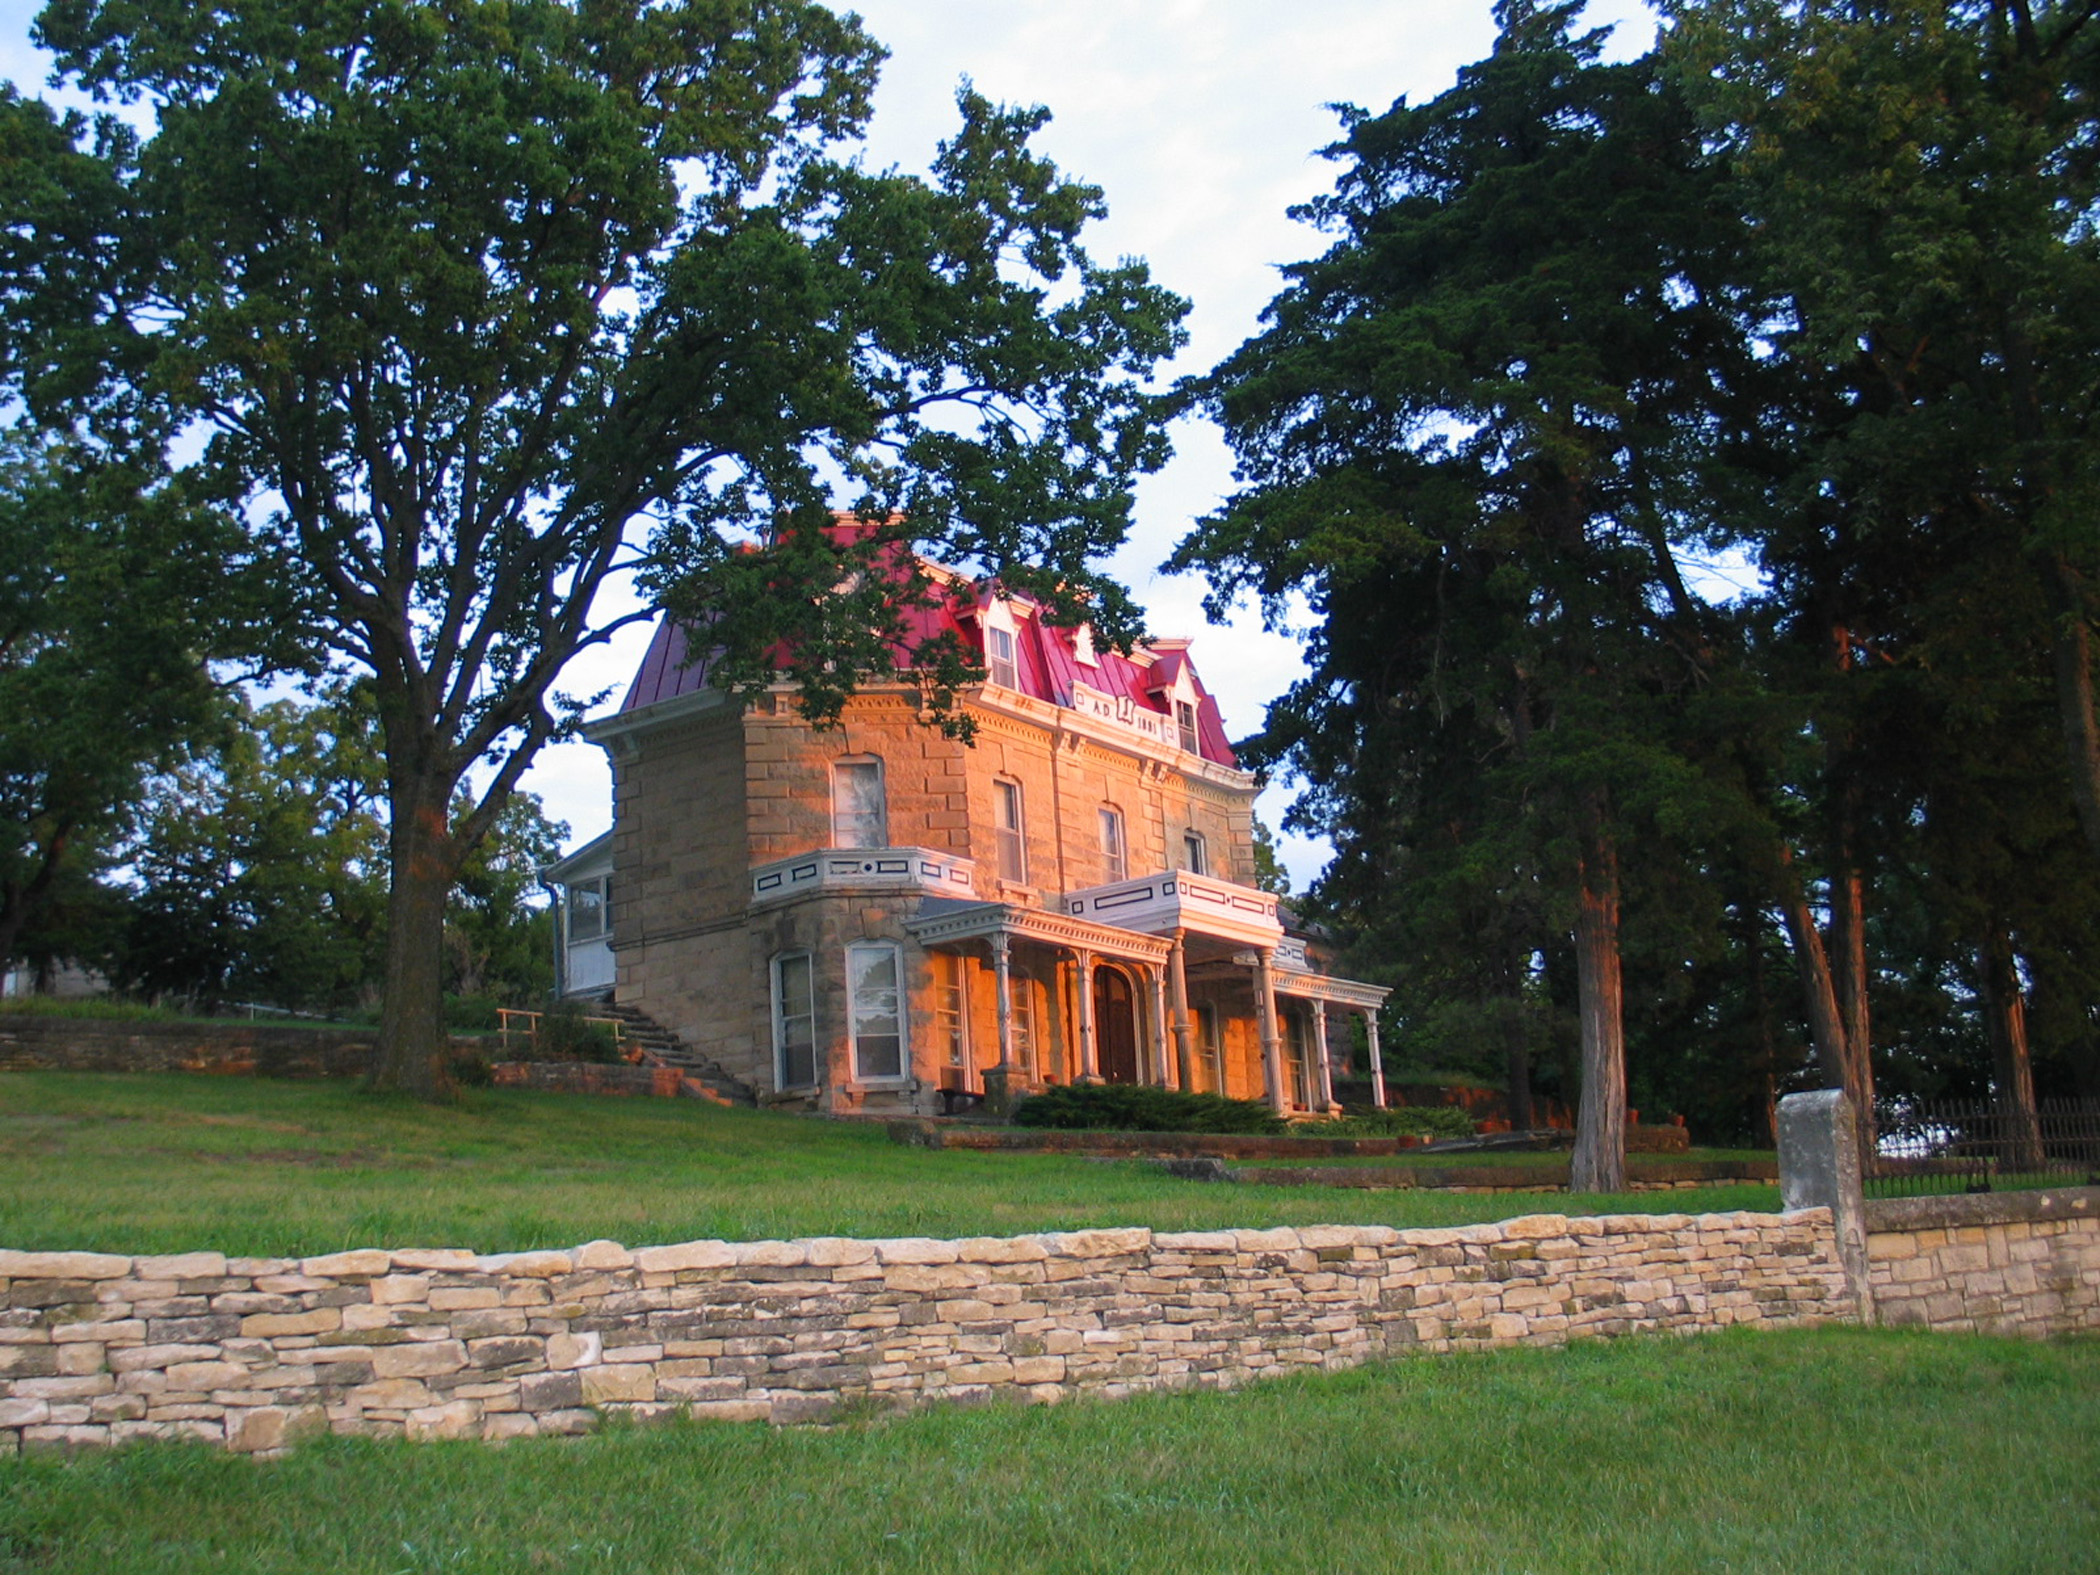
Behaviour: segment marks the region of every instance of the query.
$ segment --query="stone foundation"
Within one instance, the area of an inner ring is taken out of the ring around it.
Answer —
[[[1855,1317],[1827,1210],[1787,1215],[1535,1217],[1445,1231],[1339,1227],[1171,1234],[1139,1228],[1000,1238],[693,1243],[631,1250],[613,1243],[490,1257],[452,1250],[365,1250],[297,1260],[0,1252],[0,1450],[195,1436],[244,1452],[273,1452],[306,1432],[498,1439],[588,1429],[601,1415],[657,1416],[671,1411],[778,1422],[825,1419],[843,1404],[901,1406],[1007,1397],[1038,1402],[1164,1388],[1220,1388],[1303,1368],[1340,1369],[1377,1357],[1749,1323],[1804,1324]]]

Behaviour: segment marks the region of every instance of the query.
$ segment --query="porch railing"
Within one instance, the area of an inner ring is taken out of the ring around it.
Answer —
[[[1863,1182],[1867,1197],[1882,1197],[2023,1190],[2052,1186],[2100,1185],[2100,1100],[2047,1100],[2025,1113],[2002,1101],[1924,1101],[1896,1098],[1876,1101],[1875,1143],[1865,1158]]]

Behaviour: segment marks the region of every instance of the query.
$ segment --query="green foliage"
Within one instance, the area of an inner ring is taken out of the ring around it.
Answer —
[[[1359,1137],[1411,1136],[1433,1140],[1465,1138],[1475,1135],[1476,1122],[1465,1110],[1455,1107],[1425,1106],[1395,1106],[1382,1111],[1371,1110],[1324,1122],[1302,1124],[1303,1134],[1311,1136]]]
[[[237,537],[223,516],[199,505],[149,459],[125,463],[80,443],[44,443],[17,433],[0,439],[0,965],[21,954],[42,962],[88,942],[78,933],[90,882],[129,828],[150,774],[173,767],[223,734],[227,709],[209,664],[247,648],[248,581],[237,569]]]
[[[519,1060],[609,1064],[620,1060],[618,1035],[608,1022],[588,1020],[587,1010],[575,1002],[564,1001],[556,1003],[540,1015],[534,1034],[504,1052]]]
[[[1131,482],[1168,453],[1151,368],[1178,347],[1184,303],[1152,284],[1141,263],[1095,264],[1079,241],[1102,202],[1029,147],[1046,114],[960,94],[960,124],[925,178],[868,167],[858,152],[883,52],[851,14],[758,0],[470,0],[321,8],[290,0],[200,8],[181,0],[53,0],[37,24],[65,87],[138,103],[148,137],[9,99],[4,127],[35,152],[6,199],[14,310],[0,317],[0,370],[40,420],[128,430],[140,411],[211,434],[196,471],[231,499],[323,651],[370,677],[387,772],[393,864],[383,1080],[426,1091],[439,1015],[442,900],[543,744],[572,728],[590,698],[562,699],[553,683],[570,658],[636,615],[603,612],[607,578],[642,567],[644,586],[723,649],[715,680],[738,688],[771,682],[784,657],[812,715],[924,654],[931,704],[947,705],[965,672],[954,651],[897,652],[895,602],[939,594],[914,574],[859,573],[906,543],[962,568],[992,572],[1126,638],[1136,627],[1129,599],[1093,567],[1128,528]],[[859,542],[828,537],[829,508],[843,500],[886,524]]]
[[[1344,114],[1336,189],[1299,213],[1327,235],[1326,253],[1292,268],[1259,336],[1183,393],[1221,420],[1240,460],[1240,490],[1181,547],[1176,562],[1208,571],[1217,603],[1250,593],[1274,613],[1301,595],[1316,614],[1307,677],[1274,705],[1244,755],[1305,785],[1288,824],[1331,835],[1338,858],[1306,905],[1351,943],[1355,970],[1394,981],[1388,1054],[1498,1072],[1518,1106],[1531,1083],[1574,1104],[1606,1066],[1577,1067],[1584,1028],[1623,1023],[1630,1103],[1686,1113],[1703,1132],[1767,1139],[1774,1097],[1866,1063],[1890,1086],[1986,1092],[2016,1084],[2011,1036],[2024,1021],[2044,1094],[2100,1090],[2100,732],[2091,686],[2100,667],[2100,447],[2099,14],[2087,6],[1676,0],[1656,52],[1608,63],[1567,2],[1501,0],[1496,49],[1433,101]],[[1615,910],[1623,1010],[1579,970],[1569,938],[1579,914]],[[1586,881],[1610,901],[1578,908]]]
[[[136,990],[179,996],[207,1007],[233,999],[339,1014],[372,997],[380,984],[386,928],[386,829],[383,817],[383,766],[376,754],[370,698],[354,687],[339,685],[323,690],[311,704],[284,700],[242,710],[223,742],[154,782],[131,854],[131,918],[117,957],[117,976]]]
[[[494,1083],[494,1069],[486,1054],[477,1050],[452,1052],[449,1062],[449,1070],[453,1082],[460,1088],[477,1089],[492,1087]]]
[[[0,1012],[30,1016],[89,1021],[177,1021],[183,1015],[169,1007],[113,998],[66,998],[30,994],[0,997]]]
[[[1056,1085],[1024,1099],[1015,1107],[1012,1118],[1015,1125],[1036,1128],[1202,1133],[1281,1133],[1288,1129],[1283,1119],[1259,1101],[1230,1099],[1214,1094],[1187,1093],[1145,1085],[1105,1084]]]
[[[1257,814],[1252,821],[1254,882],[1257,889],[1287,898],[1291,893],[1290,875],[1281,860],[1274,837],[1267,826]]]

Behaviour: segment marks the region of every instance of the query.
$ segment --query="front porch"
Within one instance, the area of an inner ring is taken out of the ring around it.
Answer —
[[[1280,1113],[1339,1114],[1333,1091],[1329,1011],[1360,1013],[1366,1021],[1376,1101],[1386,1103],[1376,1015],[1389,990],[1317,972],[1301,939],[1285,935],[1274,894],[1176,870],[1069,893],[1058,912],[1006,903],[929,900],[905,928],[931,956],[973,960],[992,974],[996,1053],[988,1062],[967,1054],[965,1034],[955,1034],[941,1075],[952,1092],[982,1094],[996,1103],[1059,1080],[1146,1083],[1172,1089],[1260,1098]],[[957,982],[958,1011],[967,1015],[967,987]]]

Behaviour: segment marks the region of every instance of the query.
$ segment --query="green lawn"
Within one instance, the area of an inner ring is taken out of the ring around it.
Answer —
[[[367,1096],[351,1085],[183,1076],[0,1073],[0,1247],[155,1252],[211,1248],[244,1255],[302,1255],[359,1246],[460,1246],[488,1252],[566,1246],[602,1236],[635,1245],[707,1238],[752,1239],[832,1234],[953,1236],[1133,1224],[1192,1229],[1319,1223],[1453,1224],[1537,1212],[1678,1212],[1777,1207],[1777,1188],[1752,1184],[1624,1196],[1478,1195],[1222,1185],[1176,1180],[1145,1164],[1044,1155],[935,1151],[891,1145],[879,1127],[718,1108],[698,1102],[479,1090],[451,1109]]]
[[[2077,1572],[2100,1568],[2100,1342],[2033,1343],[1830,1329],[1645,1339],[1406,1361],[1266,1383],[1232,1395],[1161,1395],[1048,1409],[955,1409],[826,1429],[684,1423],[503,1447],[326,1441],[264,1463],[168,1444],[83,1456],[0,1459],[0,1572],[42,1575],[183,1572],[559,1572],[966,1571],[1530,1572],[1534,1575],[1859,1572]]]

